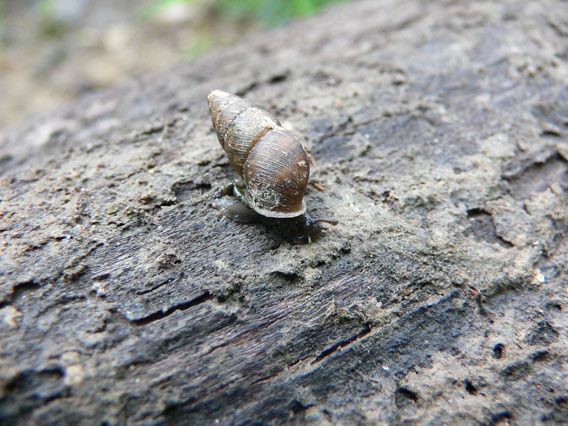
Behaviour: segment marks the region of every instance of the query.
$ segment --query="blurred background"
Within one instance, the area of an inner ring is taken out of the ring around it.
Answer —
[[[88,92],[111,86],[144,73],[165,69],[181,61],[192,61],[208,50],[235,43],[252,32],[274,28],[291,20],[315,14],[328,5],[347,0],[0,0],[0,128],[16,124],[37,113],[47,111]]]

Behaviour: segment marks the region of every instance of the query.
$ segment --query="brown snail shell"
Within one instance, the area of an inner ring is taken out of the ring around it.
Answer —
[[[254,106],[244,99],[220,90],[214,90],[207,97],[213,125],[220,143],[238,174],[243,178],[246,188],[245,200],[251,208],[263,216],[277,218],[291,218],[305,214],[306,208],[303,198],[309,178],[309,158],[300,142],[291,134],[281,126],[279,121],[268,112]]]

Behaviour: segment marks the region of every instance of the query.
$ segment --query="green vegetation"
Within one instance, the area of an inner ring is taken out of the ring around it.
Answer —
[[[306,17],[314,14],[329,4],[342,2],[347,0],[153,0],[144,7],[138,13],[139,18],[143,20],[151,18],[170,6],[181,3],[196,3],[201,7],[209,11],[211,21],[217,24],[225,22],[229,22],[234,25],[249,29],[256,27],[272,28],[282,24],[296,17]],[[231,43],[230,39],[219,38],[206,20],[195,29],[195,35],[191,43],[184,51],[184,57],[188,60],[192,60],[199,56],[206,50]]]
[[[273,27],[281,24],[295,17],[303,17],[315,14],[324,7],[332,3],[338,3],[346,0],[154,0],[141,10],[140,15],[141,19],[146,19],[173,4],[178,3],[191,3],[200,2],[211,7],[211,9],[231,20],[252,20],[261,25],[267,27]]]
[[[145,20],[150,18],[161,11],[172,5],[180,3],[194,3],[198,0],[154,0],[139,10],[139,19]]]

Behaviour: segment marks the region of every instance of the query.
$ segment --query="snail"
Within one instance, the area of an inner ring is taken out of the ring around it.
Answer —
[[[244,182],[244,185],[232,184],[227,187],[225,192],[237,197],[243,203],[227,209],[225,214],[235,220],[243,222],[259,222],[267,224],[285,223],[287,238],[301,243],[310,242],[322,232],[321,222],[336,225],[338,221],[331,219],[313,219],[306,211],[306,205],[303,199],[309,178],[310,166],[310,159],[302,145],[292,134],[282,127],[280,122],[268,112],[253,105],[241,97],[219,90],[214,90],[208,96],[208,103],[213,127],[220,143],[234,169]]]

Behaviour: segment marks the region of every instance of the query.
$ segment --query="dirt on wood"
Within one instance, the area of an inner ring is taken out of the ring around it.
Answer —
[[[559,424],[568,417],[567,269],[568,265],[568,3],[560,1],[368,1],[335,7],[318,16],[248,40],[195,62],[89,97],[0,135],[1,180],[0,195],[0,420],[10,424],[437,424]],[[305,199],[311,214],[336,218],[340,223],[311,245],[293,245],[283,240],[278,228],[232,222],[220,213],[218,194],[236,176],[215,138],[207,111],[206,96],[214,88],[242,95],[277,116],[285,127],[299,136],[318,164],[310,180],[326,190],[310,186]]]

